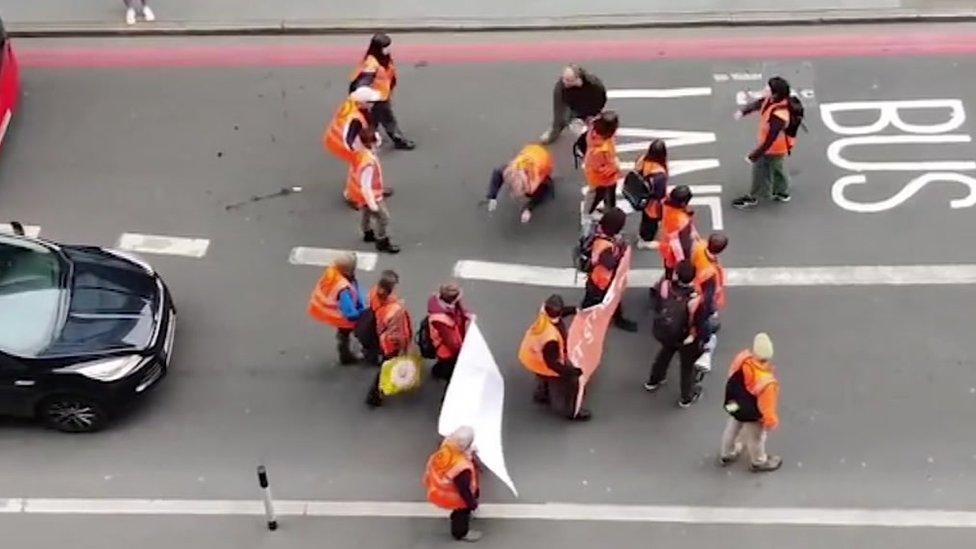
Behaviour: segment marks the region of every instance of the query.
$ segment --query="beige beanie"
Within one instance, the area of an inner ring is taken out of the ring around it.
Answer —
[[[752,350],[753,354],[758,358],[762,360],[770,360],[774,354],[774,349],[773,344],[768,334],[762,332],[755,335]]]

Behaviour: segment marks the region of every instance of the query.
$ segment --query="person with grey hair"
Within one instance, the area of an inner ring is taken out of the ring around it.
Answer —
[[[451,533],[453,538],[460,541],[476,542],[483,536],[481,532],[470,529],[471,513],[478,508],[479,488],[479,475],[473,442],[475,437],[475,431],[470,426],[461,426],[444,439],[439,448],[428,459],[423,480],[426,490],[428,501],[441,508],[451,511],[450,517]]]
[[[362,292],[355,275],[357,260],[355,253],[349,252],[338,256],[325,270],[313,289],[308,306],[308,313],[315,320],[331,325],[337,329],[337,348],[340,364],[347,365],[359,362],[363,358],[351,350],[351,339],[355,326],[366,309]]]
[[[137,9],[141,14],[146,22],[151,22],[155,20],[155,15],[153,11],[148,5],[146,0],[123,0],[126,8],[126,24],[131,25],[136,24]]]
[[[606,88],[599,78],[577,65],[569,65],[564,68],[560,78],[556,83],[553,89],[553,119],[550,128],[539,139],[544,144],[551,144],[556,140],[573,119],[578,118],[585,122],[600,113],[606,104],[607,98]]]
[[[460,286],[456,283],[452,282],[441,285],[437,293],[431,296],[428,302],[428,318],[430,338],[436,350],[436,362],[432,368],[432,377],[449,382],[451,378],[466,334],[473,317],[467,310],[461,300],[462,292]]]

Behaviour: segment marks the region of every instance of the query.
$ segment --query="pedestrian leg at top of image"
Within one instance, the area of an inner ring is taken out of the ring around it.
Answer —
[[[725,393],[725,409],[729,415],[722,439],[719,462],[723,466],[728,466],[737,460],[744,448],[750,459],[749,469],[754,472],[768,472],[778,470],[782,464],[781,457],[767,454],[765,446],[768,433],[776,429],[779,423],[777,411],[779,390],[779,382],[775,375],[775,369],[771,361],[774,351],[772,342],[766,333],[760,333],[755,336],[752,348],[741,351],[731,363]]]
[[[148,0],[123,0],[126,8],[125,18],[127,25],[134,25],[137,21],[137,15],[141,15],[146,22],[153,22],[155,19],[155,14],[148,4]]]

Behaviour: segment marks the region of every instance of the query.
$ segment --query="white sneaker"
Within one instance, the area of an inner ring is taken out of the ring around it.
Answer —
[[[655,240],[648,241],[642,240],[638,240],[637,248],[643,250],[655,250],[659,248],[659,243]]]
[[[521,223],[527,223],[531,220],[532,216],[532,212],[529,210],[523,210],[521,214]]]
[[[155,16],[153,10],[148,6],[144,6],[143,11],[143,16],[146,22],[151,22],[155,20]]]
[[[551,130],[547,130],[540,136],[539,141],[543,143],[547,143],[550,141],[551,135]]]
[[[136,11],[132,8],[126,9],[126,16],[125,20],[128,25],[134,25],[136,22]]]

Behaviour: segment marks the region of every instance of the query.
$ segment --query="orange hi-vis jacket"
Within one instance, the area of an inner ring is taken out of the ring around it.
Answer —
[[[526,145],[510,163],[508,168],[524,172],[526,176],[528,187],[525,194],[533,194],[544,181],[551,176],[553,169],[553,160],[551,155],[547,148],[541,145],[535,143]]]
[[[755,357],[751,351],[747,349],[742,351],[736,356],[731,364],[728,377],[732,377],[738,370],[742,369],[744,382],[748,392],[756,397],[759,410],[762,415],[761,423],[764,429],[773,430],[778,426],[779,420],[777,412],[779,391],[779,383],[775,376],[773,363],[764,362]]]
[[[561,363],[566,363],[566,343],[558,328],[551,322],[543,307],[536,319],[526,332],[520,346],[518,358],[527,369],[535,374],[547,377],[558,377],[558,373],[549,368],[543,356],[543,349],[548,342],[555,341],[559,344]]]
[[[342,291],[348,289],[352,292],[356,292],[356,287],[348,281],[336,267],[332,266],[326,268],[313,290],[308,306],[308,312],[311,317],[340,329],[354,329],[355,323],[348,320],[343,316],[339,307],[339,296]],[[359,298],[353,295],[355,301]]]
[[[375,77],[370,87],[380,93],[380,101],[388,101],[391,95],[395,80],[397,76],[397,71],[394,63],[391,59],[389,63],[385,68],[374,56],[370,55],[365,57],[355,69],[350,78],[350,82],[355,82],[362,73],[375,73]]]
[[[610,285],[615,274],[614,270],[600,264],[600,258],[604,251],[613,248],[614,244],[611,239],[603,236],[597,236],[593,242],[591,253],[590,262],[591,270],[589,274],[590,281],[600,290],[606,290]]]
[[[585,174],[588,185],[593,188],[616,186],[620,174],[614,138],[605,139],[591,129],[587,134],[587,150],[584,158]]]
[[[781,119],[784,123],[784,128],[765,152],[764,155],[775,156],[787,155],[792,147],[792,139],[787,136],[785,132],[785,125],[788,125],[790,121],[790,111],[788,105],[788,100],[779,101],[774,103],[770,97],[764,100],[760,109],[760,118],[757,138],[760,146],[764,144],[768,136],[770,118],[775,116]]]
[[[642,155],[635,163],[636,170],[645,180],[649,180],[658,174],[668,175],[668,168],[656,162],[646,160]],[[651,199],[643,210],[649,219],[659,219],[662,217],[663,205],[663,199],[657,200]]]
[[[451,510],[467,509],[467,503],[463,500],[454,483],[454,477],[466,470],[471,472],[471,479],[469,487],[471,494],[477,495],[479,487],[478,471],[471,458],[449,441],[444,441],[436,452],[429,457],[423,479],[428,501],[440,508]]]
[[[704,295],[703,286],[710,280],[714,280],[715,286],[715,304],[718,309],[724,308],[726,303],[725,292],[725,272],[717,258],[709,252],[707,242],[703,240],[697,240],[693,246],[691,261],[695,268],[695,278],[694,282],[695,288],[699,295]]]
[[[363,127],[368,127],[369,123],[355,101],[348,99],[342,103],[333,116],[323,135],[323,141],[325,148],[338,158],[350,164],[354,161],[355,150],[349,147],[346,138],[349,127],[354,120],[359,120]]]
[[[412,325],[409,313],[400,299],[394,294],[389,295],[385,300],[381,300],[377,293],[377,287],[373,286],[369,294],[369,305],[375,315],[377,332],[380,345],[380,349],[384,356],[401,356],[406,354],[412,338]]]
[[[354,159],[348,171],[345,194],[349,201],[361,209],[368,204],[361,186],[361,179],[363,171],[368,167],[373,167],[373,174],[371,182],[371,190],[375,203],[383,200],[383,181],[382,170],[378,158],[374,152],[367,150],[359,150],[354,153]]]
[[[659,249],[665,268],[672,269],[680,262],[686,259],[690,259],[691,249],[691,244],[699,238],[691,213],[682,208],[671,206],[665,201],[663,208],[663,215],[661,227],[661,239]]]

